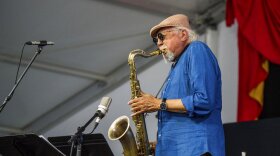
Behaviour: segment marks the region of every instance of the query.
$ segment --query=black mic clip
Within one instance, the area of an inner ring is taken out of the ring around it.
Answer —
[[[97,110],[96,115],[97,118],[98,116],[101,120],[105,115],[106,114],[101,111],[101,110]]]
[[[43,40],[39,41],[29,41],[24,44],[29,45],[37,45],[42,47],[43,46],[50,45],[54,45],[54,42]]]

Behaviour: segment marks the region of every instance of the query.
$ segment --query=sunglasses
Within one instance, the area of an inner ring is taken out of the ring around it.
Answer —
[[[160,40],[163,42],[166,36],[166,33],[165,35],[163,34],[162,33],[162,32],[159,33],[157,33],[156,37],[153,37],[153,41],[156,46],[159,39]],[[174,28],[166,31],[163,32],[170,32],[178,30],[180,30],[182,29]]]
[[[163,33],[158,33],[156,37],[153,37],[153,41],[156,46],[158,41],[159,40],[163,41],[164,40],[166,35],[161,34]]]

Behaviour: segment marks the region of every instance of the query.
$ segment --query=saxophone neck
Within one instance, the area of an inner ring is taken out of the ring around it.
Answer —
[[[164,52],[160,50],[158,49],[149,53],[150,56],[155,56],[159,55],[163,53]]]
[[[140,56],[145,57],[145,58],[159,55],[163,53],[164,52],[158,49],[149,53],[147,53],[144,51],[140,49],[135,49],[137,50],[132,50],[129,54],[128,60],[134,60],[135,57],[139,55]]]

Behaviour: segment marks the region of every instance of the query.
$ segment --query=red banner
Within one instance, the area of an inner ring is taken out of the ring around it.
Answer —
[[[272,62],[276,64],[280,64],[280,8],[280,0],[227,0],[226,13],[226,22],[227,26],[233,25],[235,18],[238,23],[238,35],[239,57],[239,76],[238,99],[238,121],[245,121],[254,120],[258,118],[262,109],[264,80],[266,79],[268,72],[268,61]]]

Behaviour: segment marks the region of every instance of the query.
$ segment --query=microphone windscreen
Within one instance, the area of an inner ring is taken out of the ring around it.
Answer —
[[[99,107],[100,109],[101,107],[106,111],[107,111],[111,103],[112,99],[111,97],[103,97],[101,100]],[[104,111],[103,113],[105,113]]]

